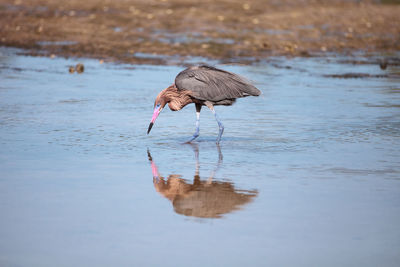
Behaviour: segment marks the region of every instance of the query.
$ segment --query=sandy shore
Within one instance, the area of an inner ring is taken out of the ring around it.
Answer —
[[[355,53],[380,53],[387,55],[400,50],[400,4],[385,4],[378,1],[309,0],[297,1],[293,0],[273,1],[256,0],[250,1],[226,1],[144,0],[63,1],[51,0],[0,0],[0,45],[27,48],[33,54],[40,54],[60,56],[79,56],[132,63],[166,63],[162,57],[154,57],[154,54],[184,56],[199,56],[218,59],[229,62],[252,61],[276,55],[303,56],[323,55],[333,52],[342,54]]]

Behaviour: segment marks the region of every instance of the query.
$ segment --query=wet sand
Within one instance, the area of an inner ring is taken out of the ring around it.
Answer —
[[[0,45],[29,49],[32,55],[88,57],[113,61],[136,63],[169,64],[168,58],[158,57],[153,55],[197,56],[217,59],[226,62],[246,63],[276,55],[299,56],[329,55],[333,52],[338,54],[371,53],[379,53],[385,56],[390,56],[392,52],[400,50],[400,6],[397,1],[346,1],[342,0],[268,1],[259,0],[249,1],[193,1],[171,0],[149,1],[138,0],[128,1],[102,1],[10,0],[0,0]]]

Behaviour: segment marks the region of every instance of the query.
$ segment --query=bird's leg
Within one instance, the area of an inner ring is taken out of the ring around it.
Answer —
[[[223,133],[224,131],[224,127],[222,123],[219,119],[218,116],[215,111],[214,107],[210,102],[206,102],[207,107],[211,110],[214,115],[219,127],[219,132],[216,142],[218,145],[220,141]]]
[[[199,130],[200,113],[202,105],[197,103],[195,104],[196,108],[196,127],[195,132],[192,137],[189,141],[186,142],[189,143],[196,139],[199,135],[199,132],[200,128]]]

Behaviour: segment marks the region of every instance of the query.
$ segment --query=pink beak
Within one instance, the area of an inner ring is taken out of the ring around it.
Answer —
[[[151,128],[152,128],[155,121],[159,115],[162,109],[159,105],[157,105],[154,110],[154,112],[150,123],[148,129],[147,134],[149,134],[151,130]]]

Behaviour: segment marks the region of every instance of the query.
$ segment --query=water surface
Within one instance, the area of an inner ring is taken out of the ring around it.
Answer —
[[[263,96],[238,100],[234,106],[215,108],[226,128],[219,148],[215,145],[218,129],[212,114],[206,108],[201,111],[200,138],[194,145],[182,144],[194,133],[195,107],[189,106],[178,112],[172,112],[166,108],[157,120],[149,136],[146,132],[157,93],[171,84],[183,66],[167,66],[100,64],[97,60],[30,57],[18,54],[19,50],[1,48],[0,61],[0,266],[333,266],[398,266],[400,259],[400,105],[399,69],[390,65],[385,71],[372,64],[359,65],[345,64],[342,57],[292,59],[276,58],[250,66],[219,65],[249,78],[263,91]],[[376,75],[357,79],[340,79],[331,75],[355,72]],[[83,74],[68,74],[68,66],[83,62],[86,70]]]

